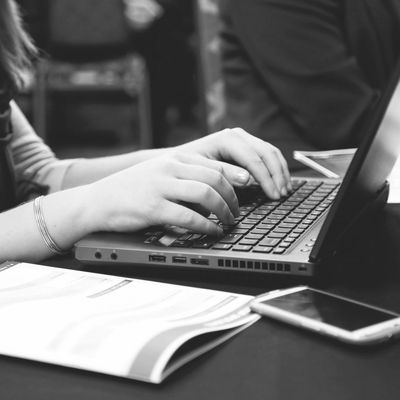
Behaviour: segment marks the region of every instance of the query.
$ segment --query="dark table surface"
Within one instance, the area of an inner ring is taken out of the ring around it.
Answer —
[[[0,399],[72,399],[76,400],[127,399],[271,399],[364,399],[397,399],[400,392],[400,340],[373,347],[353,347],[315,334],[266,319],[261,320],[227,342],[176,371],[160,385],[153,385],[105,375],[1,356],[0,361]],[[371,230],[364,235],[365,245],[355,237],[356,251],[348,256],[335,260],[336,265],[332,273],[310,283],[314,286],[400,312],[400,205],[387,205],[377,220],[370,222]],[[272,289],[299,284],[305,281],[242,273],[160,270],[128,267],[98,268],[83,266],[71,257],[48,260],[48,265],[65,267],[189,285],[256,295]]]

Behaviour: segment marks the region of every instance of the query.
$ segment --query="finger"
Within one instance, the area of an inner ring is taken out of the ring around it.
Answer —
[[[257,137],[253,136],[242,130],[239,131],[244,140],[249,140],[252,144],[269,169],[273,178],[275,184],[282,195],[286,195],[288,188],[290,185],[290,175],[287,163],[279,149],[271,144]]]
[[[282,159],[277,155],[280,153],[278,149],[266,142],[249,134],[240,128],[234,128],[227,132],[226,135],[232,135],[229,146],[222,145],[220,152],[223,158],[230,157],[243,166],[247,168],[261,186],[267,195],[278,200],[281,192],[286,190],[288,173],[282,172],[287,168],[286,163],[282,165]]]
[[[178,167],[175,175],[177,178],[187,180],[201,182],[212,187],[222,197],[229,207],[232,214],[238,217],[239,211],[239,203],[235,192],[232,186],[221,172],[221,168],[217,169],[214,165],[210,165],[211,168],[200,165],[192,165],[185,163]],[[204,163],[204,160],[200,161]]]
[[[291,178],[287,161],[286,160],[280,151],[278,151],[278,157],[280,158],[283,172],[285,178],[287,190],[290,191],[292,190]]]
[[[165,225],[174,225],[194,231],[214,236],[222,236],[223,232],[222,228],[210,220],[190,209],[174,202],[167,201],[163,205],[162,209],[160,211],[159,223]]]
[[[212,212],[225,224],[234,224],[234,217],[228,205],[221,195],[212,187],[204,183],[198,181],[182,180],[176,180],[173,185],[169,185],[165,195],[168,200],[190,202],[188,203],[198,204],[204,208]]]
[[[280,183],[281,184],[280,189],[285,188],[291,191],[291,186],[290,175],[288,165],[280,150],[276,147],[267,142],[266,142],[261,139],[247,134],[249,136],[249,140],[254,142],[255,147],[260,155],[263,154],[262,157],[264,160],[268,160],[267,154],[272,154],[271,159],[277,164],[275,164],[279,170],[278,174]]]
[[[267,155],[265,152],[257,150],[257,152],[264,163],[267,167],[277,189],[282,196],[286,196],[287,194],[286,180],[281,165],[281,163],[276,153],[272,151]]]
[[[200,205],[186,202],[181,202],[179,203],[185,207],[189,208],[203,216],[207,218],[209,217],[210,213],[211,212]]]
[[[209,168],[213,169],[221,173],[225,176],[229,183],[235,186],[245,186],[249,184],[251,180],[251,177],[248,171],[242,167],[233,165],[226,162],[211,159],[195,154],[189,155],[178,155],[182,162],[189,164],[202,165]]]
[[[229,150],[226,145],[221,152],[223,158],[231,158],[236,162],[247,169],[250,173],[260,185],[265,193],[272,199],[280,199],[280,190],[277,188],[269,170],[255,149],[250,145],[249,141],[241,139],[236,136],[236,138],[233,137],[229,146]]]

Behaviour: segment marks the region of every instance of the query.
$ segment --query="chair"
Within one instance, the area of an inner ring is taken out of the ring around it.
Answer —
[[[218,0],[197,0],[196,6],[197,22],[197,27],[199,42],[199,52],[198,50],[200,69],[200,92],[203,96],[202,100],[203,126],[206,132],[211,133],[225,128],[225,113],[224,86],[221,71],[220,48],[219,32],[220,26],[218,7]]]
[[[70,97],[76,101],[88,100],[121,102],[132,105],[132,116],[137,110],[139,126],[139,147],[144,148],[152,146],[152,136],[147,73],[144,60],[130,49],[129,32],[125,20],[122,0],[49,0],[48,5],[47,25],[48,33],[47,51],[52,55],[43,59],[38,63],[36,81],[34,92],[33,122],[40,136],[46,139],[47,133],[47,122],[48,98]]]

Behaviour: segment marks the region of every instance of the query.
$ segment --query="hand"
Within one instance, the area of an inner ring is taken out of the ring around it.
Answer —
[[[148,28],[153,22],[153,21],[161,16],[163,12],[163,8],[154,0],[124,0],[125,8],[125,15],[127,19],[130,26],[134,29],[138,30],[142,30]]]
[[[232,185],[226,178],[223,172],[224,168],[220,162],[195,154],[188,156],[175,151],[167,155],[148,160],[98,181],[88,186],[90,202],[93,206],[90,212],[92,230],[119,231],[133,231],[154,225],[175,225],[206,234],[219,235],[223,233],[221,227],[206,218],[211,211],[225,224],[232,224],[239,211],[238,201]],[[201,210],[200,214],[194,209]]]
[[[281,195],[284,196],[292,189],[290,181],[290,176],[287,164],[279,149],[268,143],[260,139],[249,134],[239,127],[232,129],[227,129],[177,147],[175,149],[186,154],[195,154],[203,156],[212,160],[220,160],[229,162],[220,162],[219,165],[222,166],[224,175],[231,184],[235,186],[243,186],[252,184],[255,180],[262,188],[268,197],[275,199],[279,199]],[[233,162],[244,168],[240,168],[229,163]]]

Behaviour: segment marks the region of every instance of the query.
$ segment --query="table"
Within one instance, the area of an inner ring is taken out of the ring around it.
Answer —
[[[262,319],[231,340],[188,364],[173,374],[162,385],[154,385],[83,371],[0,356],[0,399],[27,399],[31,400],[62,399],[86,400],[181,399],[246,399],[281,400],[298,399],[381,399],[396,399],[400,390],[400,341],[374,347],[364,348],[352,347],[308,332],[266,319]],[[335,293],[349,296],[400,312],[400,205],[387,205],[381,214],[374,234],[367,233],[369,244],[361,247],[366,251],[364,255],[343,259],[344,270],[329,277],[313,282],[314,286],[324,287]],[[254,274],[228,273],[224,272],[162,271],[151,269],[131,269],[124,267],[110,269],[86,267],[69,257],[49,260],[49,265],[104,272],[189,285],[256,295],[271,289],[298,284],[299,280],[266,276],[261,278]]]

